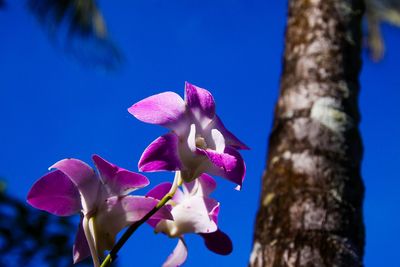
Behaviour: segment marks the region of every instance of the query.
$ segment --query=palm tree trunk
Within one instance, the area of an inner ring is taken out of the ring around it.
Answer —
[[[273,128],[270,136],[267,168],[263,176],[261,199],[256,221],[253,249],[251,254],[249,266],[253,267],[308,266],[362,266],[364,243],[364,228],[362,216],[362,204],[364,189],[360,174],[360,165],[362,157],[362,144],[358,128],[360,118],[357,103],[359,88],[358,77],[361,65],[360,55],[361,43],[361,22],[363,11],[363,0],[289,0],[289,9],[286,33],[286,44],[281,81],[280,95],[276,107]]]

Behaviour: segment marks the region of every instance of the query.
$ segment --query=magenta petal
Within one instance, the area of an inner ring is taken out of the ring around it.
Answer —
[[[237,162],[237,160],[234,156],[227,153],[219,153],[213,150],[206,150],[206,155],[211,162],[218,168],[224,171],[224,172],[228,172],[232,171],[235,167]]]
[[[146,195],[146,197],[150,197],[155,199],[160,200],[168,193],[172,186],[172,184],[168,182],[164,183],[162,183],[158,185],[149,191]],[[177,189],[172,199],[175,203],[179,203],[183,196],[182,190],[178,189]],[[155,228],[158,223],[159,223],[161,219],[156,219],[152,218],[146,222],[154,228]],[[170,205],[165,207],[170,208]]]
[[[151,197],[155,199],[161,200],[169,191],[172,186],[172,183],[166,182],[164,183],[162,183],[151,189],[146,195],[147,197]]]
[[[77,187],[82,197],[81,201],[82,201],[83,208],[86,212],[90,211],[95,208],[97,204],[96,202],[98,198],[99,192],[101,188],[101,183],[93,169],[88,165],[80,160],[74,159],[64,159],[59,161],[49,168],[55,168],[61,171],[68,176],[71,180]]]
[[[144,172],[161,171],[173,171],[181,169],[181,162],[179,157],[178,146],[179,141],[178,136],[173,133],[169,133],[158,138],[154,141],[146,148],[141,157],[139,161],[139,170]]]
[[[250,148],[242,142],[233,134],[228,130],[227,130],[222,122],[218,116],[216,115],[214,120],[214,124],[213,126],[219,130],[222,134],[224,136],[226,145],[230,146],[234,148],[239,149],[249,150]]]
[[[143,175],[126,170],[122,169],[120,169],[115,176],[112,182],[112,183],[107,184],[113,189],[113,192],[118,195],[125,195],[139,188],[142,188],[146,186],[150,183],[148,179]]]
[[[100,174],[102,181],[106,184],[110,182],[113,178],[120,168],[117,166],[109,162],[97,155],[93,155],[92,158],[93,161]]]
[[[133,222],[137,221],[141,219],[152,209],[156,206],[159,201],[155,199],[149,197],[135,196],[130,196],[130,195],[122,198],[114,197],[108,199],[108,203],[109,207],[115,206],[116,204],[123,209],[116,209],[117,213],[122,211],[125,217],[128,222]],[[151,218],[154,219],[163,219],[172,220],[173,218],[168,208],[164,206],[154,214]]]
[[[148,197],[152,197],[152,198],[160,200],[168,193],[172,186],[172,183],[166,182],[164,183],[162,183],[156,186],[152,189],[145,195]],[[183,195],[182,191],[178,188],[175,193],[172,199],[175,203],[179,203],[183,197]]]
[[[214,224],[218,224],[218,217],[220,209],[220,207],[219,202],[217,206],[214,206],[214,207],[209,214],[210,218],[216,223]]]
[[[187,249],[186,243],[184,241],[182,237],[180,237],[178,242],[175,248],[171,254],[169,256],[162,266],[163,267],[177,267],[182,265],[186,260],[188,254]]]
[[[200,183],[202,191],[203,196],[207,196],[211,194],[216,188],[216,183],[214,179],[210,176],[206,174],[202,174],[198,179]]]
[[[50,169],[58,169],[60,170],[68,176],[78,187],[82,184],[91,183],[95,175],[94,171],[90,166],[83,162],[77,159],[69,158],[71,159],[64,159],[59,161],[50,167]]]
[[[227,255],[231,253],[233,249],[233,246],[231,241],[228,235],[223,232],[219,230],[216,231],[211,233],[204,234],[200,234],[204,239],[206,247],[215,253],[222,255]]]
[[[200,112],[202,116],[212,119],[215,115],[215,104],[214,99],[212,95],[209,91],[186,82],[185,85],[185,99],[189,108],[193,111]]]
[[[84,232],[82,224],[82,219],[79,224],[79,227],[76,235],[75,240],[73,247],[73,262],[74,264],[79,262],[85,259],[90,256],[90,249],[85,235]]]
[[[112,195],[119,195],[117,196],[125,195],[135,190],[135,189],[144,187],[149,184],[149,180],[145,176],[126,170],[115,165],[105,160],[97,155],[93,155],[93,160],[96,166],[99,171],[104,184]]]
[[[153,124],[157,124],[172,128],[184,117],[186,108],[185,103],[181,97],[175,93],[171,92],[166,92],[151,96],[140,101],[135,104],[128,109],[129,114],[130,113],[138,119],[144,122]]]
[[[213,151],[207,150],[206,154],[212,164],[207,172],[211,174],[223,177],[237,184],[241,188],[245,175],[246,169],[244,161],[239,152],[233,148],[229,147],[226,147],[224,153],[221,154]]]
[[[73,183],[63,172],[58,170],[51,172],[42,177],[33,185],[28,194],[27,200],[29,204],[36,208],[40,209],[59,216],[68,216],[78,212],[81,208],[81,204],[79,192],[77,188]]]

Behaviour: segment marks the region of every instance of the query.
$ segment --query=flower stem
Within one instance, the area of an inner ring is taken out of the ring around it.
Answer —
[[[95,233],[94,226],[94,217],[89,217],[89,218],[85,215],[83,218],[83,223],[82,221],[83,228],[89,247],[94,266],[95,267],[101,266],[100,265],[99,258],[97,254],[96,248],[94,240]],[[90,225],[92,225],[92,230],[89,228],[91,228]]]
[[[117,254],[122,247],[134,232],[144,223],[149,219],[160,209],[173,197],[177,189],[182,183],[180,171],[177,171],[171,188],[169,192],[161,199],[155,207],[146,214],[143,218],[129,226],[129,227],[120,238],[106,257],[103,261],[100,267],[108,267],[117,258]]]

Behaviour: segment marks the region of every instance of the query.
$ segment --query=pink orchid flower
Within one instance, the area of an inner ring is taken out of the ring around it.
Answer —
[[[215,100],[209,91],[186,82],[185,87],[185,100],[175,93],[171,92],[166,92],[151,96],[138,102],[128,109],[131,114],[143,122],[160,125],[169,128],[171,132],[158,138],[149,145],[144,152],[139,162],[139,169],[146,172],[166,170],[171,171],[181,170],[182,178],[185,182],[190,182],[203,173],[207,173],[223,177],[237,184],[240,189],[245,175],[245,164],[237,149],[248,149],[248,147],[226,129],[215,112]]]
[[[148,197],[126,195],[135,190],[146,186],[150,183],[145,176],[123,169],[111,163],[94,154],[93,160],[99,172],[98,175],[88,164],[76,159],[64,159],[54,164],[50,169],[57,169],[39,178],[28,192],[27,202],[34,207],[59,216],[68,216],[81,212],[81,219],[73,248],[73,262],[77,263],[91,255],[95,266],[99,266],[99,256],[106,250],[110,250],[114,244],[116,234],[125,227],[139,220],[157,204],[158,200]],[[164,207],[151,218],[158,219],[173,219],[168,209]]]
[[[179,238],[178,243],[173,252],[162,266],[165,267],[174,267],[182,265],[185,261],[187,257],[187,247],[183,237],[187,233],[196,233],[203,237],[206,245],[208,249],[218,254],[225,255],[230,254],[232,250],[232,243],[229,237],[224,233],[218,229],[217,220],[220,207],[220,203],[208,196],[216,189],[216,184],[212,177],[203,173],[200,177],[192,182],[183,184],[183,191],[177,189],[175,195],[168,203],[172,208],[171,213],[174,219],[174,221],[154,218],[147,222],[154,227],[156,232],[161,232],[171,237]],[[146,195],[160,200],[171,188],[171,183],[164,183],[157,186]]]

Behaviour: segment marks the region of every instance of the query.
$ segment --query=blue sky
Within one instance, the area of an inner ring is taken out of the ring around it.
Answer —
[[[233,190],[233,185],[219,178],[215,197],[221,202],[220,227],[232,237],[235,252],[226,257],[216,255],[208,251],[198,236],[188,236],[189,257],[185,266],[246,266],[251,248],[253,225],[258,202],[260,179],[264,166],[268,135],[272,124],[273,110],[278,94],[286,10],[285,1],[237,0],[190,0],[154,0],[136,1],[100,1],[112,37],[122,50],[125,60],[120,71],[109,72],[82,66],[73,58],[51,43],[45,32],[25,9],[22,1],[9,1],[7,10],[0,11],[0,176],[7,179],[9,192],[24,199],[33,182],[47,171],[48,167],[61,158],[73,157],[89,162],[93,152],[125,168],[137,171],[137,162],[144,148],[166,129],[139,122],[127,112],[127,108],[140,99],[169,89],[183,95],[184,82],[188,81],[212,91],[217,103],[217,111],[227,127],[253,149],[243,153],[247,166],[247,175],[243,190],[239,192]],[[360,99],[362,119],[361,128],[365,149],[362,173],[366,185],[365,222],[367,227],[366,266],[400,266],[392,260],[397,251],[400,234],[398,230],[400,187],[398,171],[400,142],[399,109],[399,55],[400,30],[385,25],[383,29],[388,52],[384,60],[378,64],[372,63],[364,51],[363,56],[364,65],[361,77],[362,88]],[[149,227],[145,226],[137,232],[120,253],[120,266],[160,266],[175,245],[175,241],[160,235],[154,235]],[[171,173],[149,174],[153,186],[160,182],[173,179]]]

